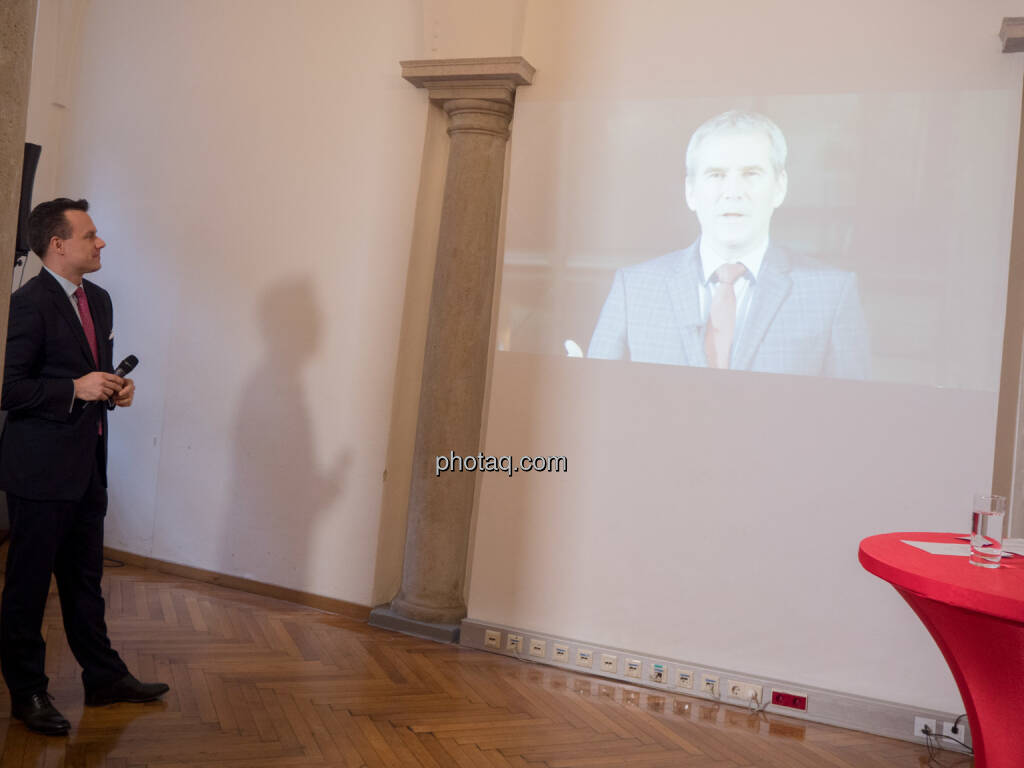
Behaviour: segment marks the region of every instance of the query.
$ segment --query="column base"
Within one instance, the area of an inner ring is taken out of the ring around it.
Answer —
[[[400,615],[393,611],[390,605],[383,605],[375,608],[371,611],[368,623],[372,626],[399,632],[408,635],[438,642],[453,644],[458,643],[460,634],[460,624],[433,623],[409,618]]]

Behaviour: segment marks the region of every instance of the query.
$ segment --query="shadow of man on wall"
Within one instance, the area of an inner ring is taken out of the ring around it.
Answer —
[[[264,357],[245,382],[235,422],[233,471],[229,498],[229,529],[222,532],[220,561],[230,574],[311,592],[309,561],[315,553],[315,539],[322,516],[342,491],[347,459],[343,452],[324,470],[315,448],[311,414],[328,415],[335,404],[324,402],[310,407],[304,385],[305,372],[321,345],[323,321],[309,277],[287,279],[269,288],[259,300],[257,318],[264,343]]]

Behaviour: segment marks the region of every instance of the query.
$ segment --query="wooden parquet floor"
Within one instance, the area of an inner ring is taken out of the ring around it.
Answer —
[[[362,622],[279,601],[133,567],[108,569],[105,579],[110,634],[131,669],[142,679],[166,681],[173,687],[163,702],[84,709],[78,668],[65,641],[54,594],[46,614],[47,667],[55,702],[73,725],[69,738],[36,736],[11,718],[7,692],[0,693],[1,768],[41,766],[136,768],[294,768],[419,766],[433,768],[574,768],[619,766],[705,768],[918,768],[929,764],[925,747],[775,716],[750,715],[745,710],[619,684],[491,654],[428,642],[372,628]],[[973,763],[959,754],[941,752],[942,764],[967,768]]]

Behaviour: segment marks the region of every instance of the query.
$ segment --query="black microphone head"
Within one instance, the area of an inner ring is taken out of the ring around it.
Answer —
[[[129,355],[122,360],[115,370],[115,374],[122,377],[128,374],[137,366],[139,361],[135,355]]]

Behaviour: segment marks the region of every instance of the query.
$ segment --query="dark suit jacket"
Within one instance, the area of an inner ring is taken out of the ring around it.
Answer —
[[[0,489],[27,498],[41,500],[77,500],[85,494],[99,451],[101,480],[106,485],[106,410],[105,403],[73,400],[73,380],[95,370],[112,371],[112,305],[107,291],[86,280],[84,285],[96,333],[99,360],[97,368],[80,322],[63,288],[45,269],[13,294],[11,300],[1,404],[8,416],[0,440]],[[102,437],[97,433],[100,422],[103,426]]]

